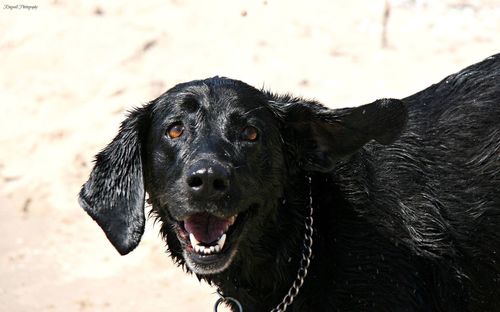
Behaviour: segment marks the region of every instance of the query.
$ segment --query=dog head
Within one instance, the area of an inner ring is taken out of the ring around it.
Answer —
[[[280,226],[279,208],[286,195],[286,190],[292,179],[312,171],[325,172],[333,170],[337,162],[355,152],[372,139],[387,145],[399,136],[406,122],[406,110],[401,101],[390,99],[379,100],[361,107],[332,110],[312,101],[276,95],[256,89],[240,81],[216,77],[177,85],[150,103],[131,112],[123,122],[118,134],[110,144],[96,156],[95,166],[80,193],[80,204],[102,228],[110,241],[121,254],[126,254],[138,246],[145,225],[144,200],[147,191],[155,214],[162,224],[162,232],[173,257],[198,275],[219,273],[231,265],[236,257],[251,255],[254,247],[271,226]]]

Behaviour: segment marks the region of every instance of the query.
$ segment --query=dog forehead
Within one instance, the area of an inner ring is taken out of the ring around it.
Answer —
[[[259,90],[239,81],[225,78],[210,78],[210,79],[194,81],[177,85],[165,93],[162,97],[157,106],[158,109],[168,114],[179,114],[201,112],[205,115],[220,116],[234,116],[249,117],[256,116],[252,112],[258,115],[264,111],[256,108],[262,108],[267,105],[267,101],[263,93]]]

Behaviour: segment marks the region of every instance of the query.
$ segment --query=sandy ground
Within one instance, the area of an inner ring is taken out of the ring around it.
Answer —
[[[141,245],[127,257],[119,257],[95,223],[77,206],[76,195],[91,169],[93,156],[113,137],[126,110],[151,100],[178,82],[223,74],[252,84],[317,99],[332,107],[361,105],[380,97],[405,97],[468,65],[500,51],[500,0],[412,1],[388,0],[390,10],[385,10],[384,1],[363,0],[343,1],[261,1],[205,1],[185,0],[157,1],[106,1],[61,1],[1,2],[0,14],[0,311],[111,311],[211,311],[215,298],[213,289],[175,267],[165,253],[158,231],[150,220]],[[384,41],[384,11],[388,11]],[[37,6],[33,10],[16,4]]]

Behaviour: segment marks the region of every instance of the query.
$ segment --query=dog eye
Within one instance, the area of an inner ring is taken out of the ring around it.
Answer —
[[[243,140],[250,141],[252,142],[257,140],[258,136],[258,131],[255,127],[251,126],[248,126],[244,128],[241,134]]]
[[[171,139],[175,139],[180,137],[183,133],[184,131],[184,127],[182,123],[175,123],[170,126],[169,126],[167,130],[167,134]]]

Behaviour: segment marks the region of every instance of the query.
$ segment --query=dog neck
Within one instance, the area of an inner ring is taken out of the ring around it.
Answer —
[[[292,257],[288,257],[287,261],[289,268],[296,267],[296,277],[290,284],[288,292],[283,293],[283,297],[280,303],[276,305],[272,312],[285,311],[293,302],[304,282],[307,275],[312,256],[313,232],[313,209],[312,186],[311,178],[307,176],[309,189],[308,202],[305,206],[308,208],[303,219],[303,239],[299,246],[301,253],[297,266],[291,266]],[[240,274],[231,278],[227,278],[226,281],[232,281],[232,283],[226,283],[220,280],[213,279],[214,284],[218,287],[218,293],[220,296],[215,305],[215,312],[220,303],[224,302],[232,306],[235,311],[243,311],[240,301],[244,302],[245,307],[254,305],[245,301],[246,297],[253,298],[263,298],[265,283],[263,282],[257,287],[254,286],[257,279],[253,276],[245,281],[239,277],[243,276]],[[283,263],[279,263],[280,255],[276,254],[274,266],[274,272],[268,272],[273,275],[280,274],[283,276],[293,276],[293,272],[284,273]],[[282,290],[283,286],[278,285],[279,278],[271,279],[272,285],[268,285],[269,291],[267,294],[279,294],[278,289]],[[280,208],[288,210],[293,209],[284,199]],[[268,268],[273,268],[273,264],[267,261],[263,264]],[[270,277],[262,271],[259,275],[263,277]],[[254,287],[244,287],[245,282]],[[256,310],[262,311],[261,307],[249,309]],[[256,273],[255,267],[251,270]],[[281,250],[289,250],[288,247]],[[259,294],[255,296],[257,290]],[[248,307],[245,311],[249,311]],[[285,285],[285,283],[280,284]]]

